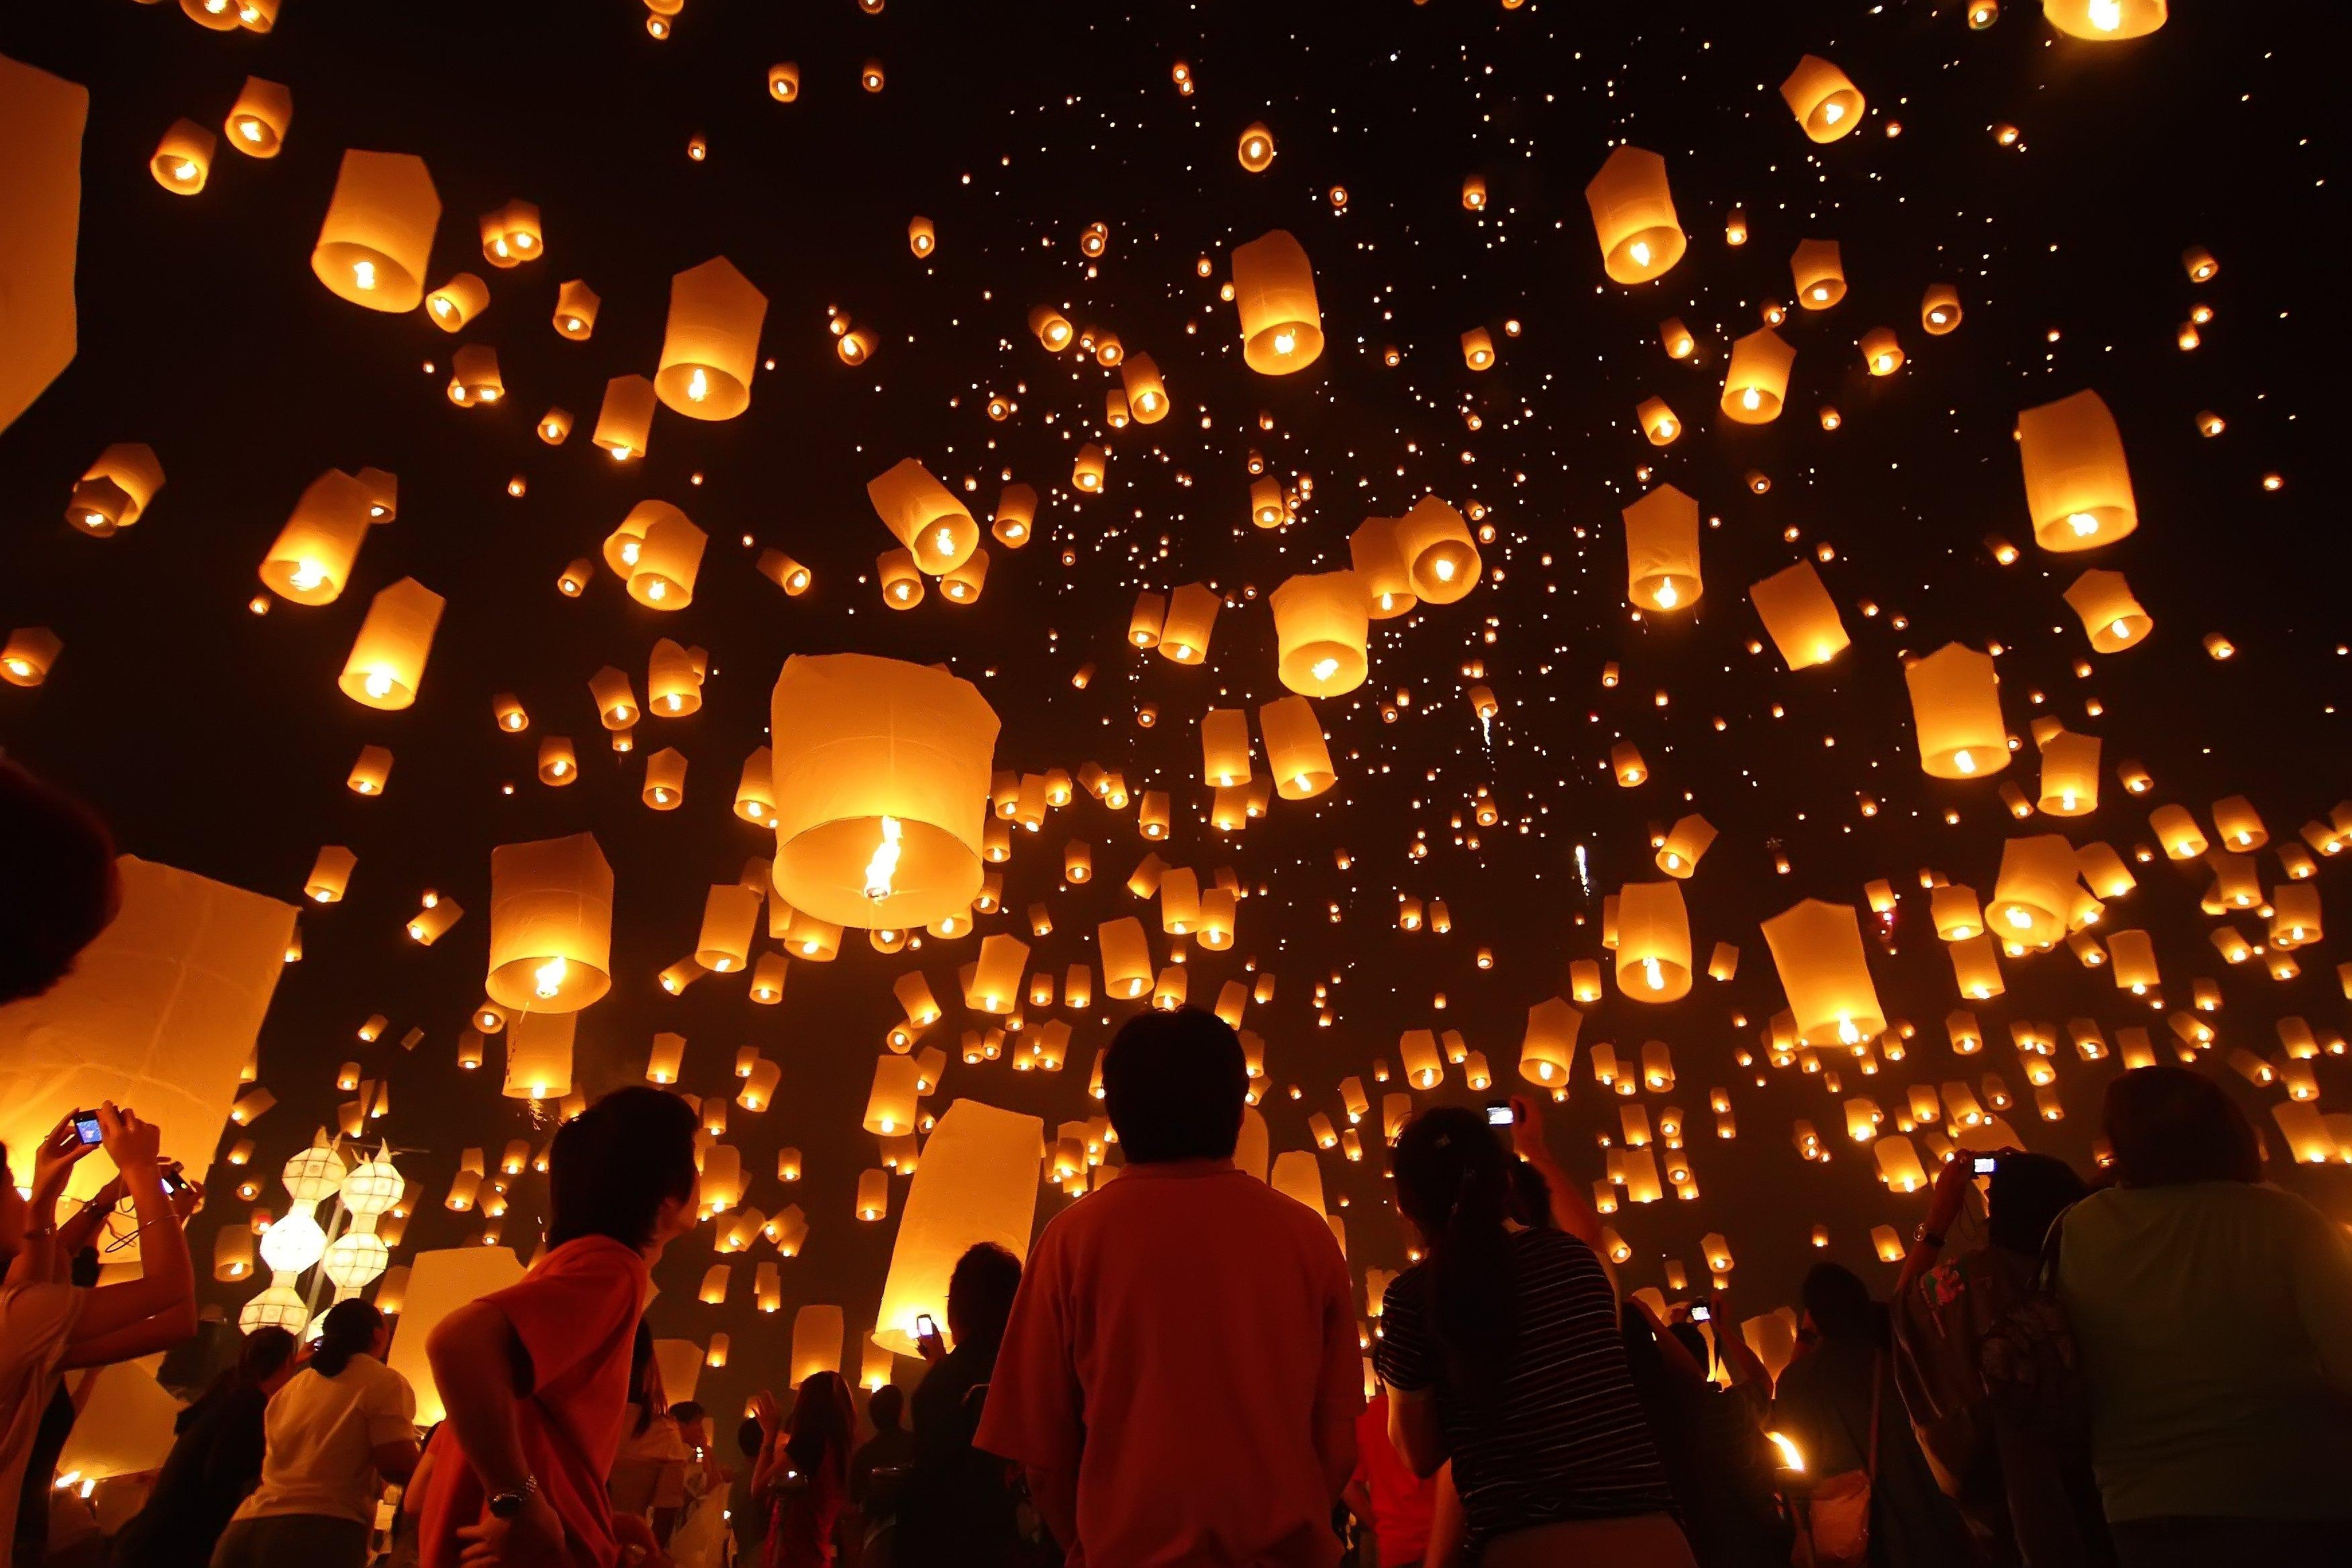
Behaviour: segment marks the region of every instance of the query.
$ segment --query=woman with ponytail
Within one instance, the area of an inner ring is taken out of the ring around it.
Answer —
[[[1618,1329],[1613,1282],[1592,1245],[1599,1226],[1545,1153],[1532,1103],[1515,1100],[1515,1138],[1549,1186],[1550,1226],[1521,1224],[1513,1152],[1478,1110],[1438,1107],[1414,1119],[1400,1135],[1392,1159],[1398,1205],[1423,1241],[1423,1260],[1389,1284],[1375,1366],[1390,1395],[1391,1439],[1417,1475],[1433,1475],[1450,1458],[1472,1559],[1489,1568],[1605,1563],[1615,1568],[1691,1568],[1694,1559],[1672,1512],[1668,1486],[1633,1385]]]
[[[391,1329],[376,1307],[357,1299],[338,1302],[326,1313],[307,1364],[269,1400],[260,1484],[238,1509],[212,1555],[213,1568],[364,1568],[378,1494],[386,1479],[404,1479],[417,1465],[414,1394],[404,1378],[383,1363]]]

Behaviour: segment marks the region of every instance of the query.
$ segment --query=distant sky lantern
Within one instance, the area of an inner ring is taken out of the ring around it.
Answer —
[[[1200,583],[1180,585],[1170,593],[1166,614],[1157,646],[1161,656],[1180,664],[1197,665],[1205,659],[1222,600],[1215,591]]]
[[[562,445],[568,438],[572,427],[573,420],[570,411],[560,406],[552,406],[542,416],[536,427],[536,432],[542,442],[551,447]]]
[[[867,59],[861,68],[859,79],[862,89],[870,93],[877,93],[884,89],[887,79],[883,66],[878,59]]]
[[[1720,400],[1721,410],[1735,422],[1760,425],[1776,419],[1781,410],[1795,352],[1768,326],[1734,341]]]
[[[1032,308],[1027,319],[1028,329],[1049,352],[1058,353],[1069,346],[1075,336],[1075,329],[1066,317],[1051,306],[1041,305]]]
[[[1616,974],[1618,988],[1628,1000],[1647,1003],[1673,1002],[1687,994],[1691,984],[1692,945],[1687,915],[1678,881],[1625,883],[1619,895]]]
[[[501,1093],[507,1097],[540,1100],[561,1099],[572,1091],[574,1040],[578,1015],[574,1012],[528,1012],[519,1015],[506,1032],[507,1059]]]
[[[1699,521],[1697,501],[1672,485],[1661,485],[1622,511],[1628,562],[1628,599],[1646,611],[1674,611],[1689,608],[1704,593],[1699,552]]]
[[[307,487],[259,567],[260,581],[280,597],[307,606],[333,603],[348,582],[355,558],[371,528],[366,491],[350,476],[331,468]]]
[[[456,333],[489,306],[490,297],[487,283],[472,273],[460,272],[429,293],[425,301],[427,317],[446,331]]]
[[[1108,453],[1098,443],[1088,442],[1081,445],[1074,460],[1071,483],[1076,489],[1088,492],[1099,492],[1105,486]]]
[[[1319,795],[1337,781],[1318,721],[1306,697],[1293,695],[1266,703],[1259,708],[1259,725],[1277,793],[1283,799],[1302,800]]]
[[[1124,357],[1120,366],[1124,393],[1134,420],[1144,425],[1156,423],[1165,416],[1169,407],[1169,399],[1160,373],[1150,355],[1138,353]]]
[[[2161,28],[2168,18],[2168,0],[2044,0],[2044,14],[2053,27],[2074,37],[2095,42],[2120,41],[2143,37]]]
[[[796,100],[800,91],[800,69],[795,62],[785,61],[771,65],[767,74],[768,89],[772,98],[778,102],[790,102]]]
[[[1233,249],[1232,276],[1246,365],[1263,374],[1286,374],[1307,368],[1319,357],[1324,342],[1311,266],[1304,249],[1287,231],[1276,229]]]
[[[761,908],[762,890],[731,882],[709,886],[695,955],[697,962],[712,973],[729,973],[748,968],[750,949]]]
[[[2126,537],[2137,529],[2137,514],[2126,454],[2113,416],[2096,392],[2084,390],[2066,398],[2021,411],[2016,425],[2028,506],[2038,542],[2047,551],[2070,552],[2097,548]]]
[[[1801,561],[1749,587],[1749,597],[1788,668],[1793,670],[1827,663],[1850,644],[1834,604],[1811,562]]]
[[[1458,510],[1437,496],[1425,496],[1395,523],[1395,538],[1414,593],[1420,600],[1434,605],[1453,604],[1467,595],[1477,584],[1483,565],[1466,523]]]
[[[1655,855],[1655,862],[1661,870],[1678,879],[1687,879],[1694,872],[1698,862],[1717,837],[1717,829],[1701,816],[1695,814],[1679,818],[1673,826]]]
[[[1332,697],[1355,689],[1366,679],[1370,599],[1362,577],[1353,570],[1288,577],[1268,595],[1277,637],[1279,678],[1288,689],[1309,697]]]
[[[631,598],[649,608],[675,612],[690,605],[708,536],[677,508],[664,501],[646,500],[632,510],[629,520],[642,526],[637,548],[627,556],[625,576]]]
[[[1391,619],[1408,614],[1419,603],[1411,574],[1411,558],[1404,552],[1398,518],[1370,517],[1350,533],[1349,542],[1352,568],[1362,581],[1368,595],[1369,615],[1371,619]]]
[[[2191,246],[2182,252],[2181,260],[2185,270],[2192,282],[2200,284],[2209,280],[2218,273],[2218,263],[2210,251],[2201,246]]]
[[[1680,360],[1689,358],[1696,351],[1695,338],[1680,319],[1669,317],[1660,324],[1661,343],[1671,359]]]
[[[462,345],[452,354],[451,375],[446,391],[451,401],[462,407],[493,405],[503,398],[505,389],[494,346],[479,343]]]
[[[2212,803],[2211,813],[2217,837],[2233,852],[2243,853],[2263,847],[2270,841],[2267,830],[2252,804],[2242,795],[2225,797]]]
[[[907,458],[867,483],[866,493],[879,519],[912,554],[920,571],[939,576],[964,562],[977,546],[981,529],[967,508],[916,458]]]
[[[592,335],[601,305],[601,298],[582,279],[572,279],[560,283],[558,298],[552,317],[552,324],[560,336],[573,342],[587,342]]]
[[[1141,996],[1151,988],[1153,973],[1147,933],[1137,917],[1127,916],[1100,923],[1097,929],[1097,945],[1107,997],[1130,999]]]
[[[1525,1081],[1547,1088],[1559,1089],[1567,1084],[1583,1016],[1566,1002],[1555,995],[1529,1007],[1521,1049],[1520,1074]]]
[[[192,121],[182,117],[167,128],[149,163],[150,171],[159,184],[176,195],[194,195],[205,188],[216,144],[215,133]]]
[[[1275,141],[1269,129],[1262,122],[1254,121],[1242,132],[1237,147],[1238,162],[1246,172],[1263,173],[1269,167],[1276,154]]]
[[[2097,809],[2101,744],[2099,737],[2061,731],[2041,743],[2042,769],[2037,809],[2047,815],[2064,816],[2084,816]]]
[[[339,680],[340,689],[355,701],[382,710],[402,710],[413,705],[446,600],[411,578],[404,578],[375,594]]]
[[[10,633],[4,646],[0,646],[0,679],[21,688],[39,687],[49,675],[62,648],[62,642],[49,627],[19,627]]]
[[[1875,377],[1893,374],[1906,361],[1895,332],[1890,328],[1879,327],[1866,331],[1860,340],[1858,345],[1869,374]]]
[[[224,123],[230,145],[245,154],[260,159],[274,158],[281,149],[293,112],[290,90],[284,85],[247,76]]]
[[[573,746],[568,737],[549,735],[541,740],[536,763],[536,773],[542,783],[560,787],[572,784],[578,775],[578,765]]]
[[[2095,652],[2113,653],[2130,648],[2145,637],[2152,627],[2152,620],[2132,595],[2124,575],[2118,573],[2095,569],[2085,572],[2065,590],[2063,597],[2081,617],[2087,636]]]
[[[1847,289],[1839,241],[1809,238],[1800,241],[1791,257],[1790,267],[1797,298],[1801,309],[1820,311],[1832,307],[1844,298]]]
[[[492,849],[489,956],[485,989],[492,1001],[519,1014],[574,1012],[603,997],[610,988],[614,875],[593,834],[498,846]]]
[[[797,597],[807,591],[813,580],[810,569],[782,551],[770,549],[761,551],[755,568],[778,585],[788,597]]]
[[[1787,996],[1801,1041],[1821,1047],[1857,1047],[1885,1030],[1886,1022],[1869,973],[1854,907],[1807,899],[1761,924]]]
[[[982,836],[998,720],[971,683],[928,667],[860,654],[792,657],[776,680],[770,710],[778,851],[772,867],[776,894],[794,908],[842,927],[908,929],[967,910],[982,884]]]
[[[600,721],[608,731],[625,731],[635,723],[641,713],[633,686],[626,673],[606,665],[591,677],[587,684],[597,709]]]
[[[80,531],[101,539],[135,524],[164,481],[163,470],[152,447],[142,443],[118,443],[105,447],[73,489],[66,511],[67,520]]]
[[[646,450],[656,397],[655,384],[646,377],[632,374],[611,378],[607,382],[593,438],[594,444],[618,461],[642,457]]]
[[[647,757],[640,798],[649,808],[658,811],[674,811],[682,804],[688,760],[674,748],[665,748]]]
[[[886,605],[896,610],[911,609],[922,601],[926,593],[922,576],[912,552],[902,549],[884,552],[877,557],[877,567],[878,581]]]
[[[908,239],[911,253],[919,258],[928,258],[935,251],[937,244],[936,227],[929,218],[919,216],[910,218],[908,227]]]
[[[1654,280],[1670,270],[1684,255],[1687,244],[1675,210],[1663,156],[1629,144],[1614,149],[1584,190],[1609,278],[1628,286]]]
[[[1251,740],[1245,710],[1212,708],[1204,712],[1200,725],[1204,782],[1214,787],[1247,784],[1252,774]]]
[[[993,1015],[1011,1014],[1020,1005],[1022,985],[1030,950],[1029,946],[1008,933],[997,932],[983,938],[965,986],[965,1005],[980,1013]]]
[[[412,155],[349,149],[342,154],[337,183],[311,256],[312,270],[340,298],[373,310],[396,313],[415,310],[419,303],[442,204],[423,160]]]
[[[1654,446],[1664,447],[1671,444],[1682,434],[1683,426],[1672,409],[1662,397],[1652,396],[1643,400],[1636,407],[1637,421],[1646,437]]]
[[[919,1072],[912,1057],[885,1054],[877,1059],[863,1123],[864,1130],[883,1137],[902,1135],[916,1124]]]
[[[942,575],[940,580],[941,594],[951,603],[965,605],[976,602],[984,586],[989,561],[989,552],[984,548],[976,548],[966,560]]]
[[[2209,841],[2187,808],[2177,804],[2167,804],[2157,807],[2149,814],[2149,823],[2167,856],[2175,860],[2189,860],[2203,856],[2210,847]]]
[[[1911,661],[1905,669],[1922,769],[1932,778],[1964,779],[1989,776],[2004,771],[2010,761],[2006,730],[2000,713],[1995,662],[1989,654],[1951,642],[1929,656]]]
[[[1491,334],[1482,327],[1464,331],[1460,340],[1465,363],[1472,371],[1484,371],[1495,364],[1496,357]]]
[[[1810,139],[1820,143],[1833,142],[1850,133],[1860,123],[1865,106],[1864,96],[1837,66],[1813,55],[1803,56],[1780,87],[1781,96]]]
[[[1037,497],[1034,488],[1022,483],[1007,483],[1003,489],[992,522],[991,534],[1008,549],[1019,549],[1028,542],[1034,532]]]
[[[725,257],[718,257],[672,278],[667,327],[654,388],[661,402],[675,411],[703,421],[732,418],[747,409],[768,300]]]
[[[1963,312],[1958,292],[1953,285],[1938,283],[1927,286],[1922,298],[1921,321],[1923,329],[1930,335],[1945,335],[1955,330],[1961,322]]]
[[[1987,916],[1988,930],[1994,938],[2010,946],[2039,951],[2052,947],[2064,936],[2076,878],[2076,855],[2064,835],[2052,834],[2009,839],[2004,843],[1998,882]]]
[[[1487,184],[1481,175],[1474,174],[1465,176],[1461,192],[1462,204],[1466,211],[1483,211],[1487,204]]]

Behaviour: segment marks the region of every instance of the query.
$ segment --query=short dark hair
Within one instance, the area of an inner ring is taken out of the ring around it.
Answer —
[[[757,1458],[764,1447],[765,1430],[756,1417],[746,1417],[739,1426],[737,1436],[739,1448],[748,1458]]]
[[[2086,1194],[2088,1187],[2068,1163],[2053,1155],[2014,1152],[1999,1157],[1990,1182],[1987,1196],[1989,1237],[1994,1244],[2017,1254],[2040,1256],[2051,1227],[2062,1212]]]
[[[886,1384],[870,1393],[867,1406],[867,1417],[877,1431],[896,1430],[901,1424],[905,1397],[903,1391],[896,1384]]]
[[[1815,1263],[1803,1279],[1801,1293],[1805,1310],[1823,1337],[1843,1341],[1869,1341],[1876,1338],[1877,1313],[1867,1287],[1859,1276],[1836,1262]]]
[[[689,1197],[697,1177],[694,1140],[698,1122],[693,1111],[677,1095],[648,1086],[633,1086],[609,1092],[558,1131],[549,1152],[550,1207],[547,1243],[551,1247],[583,1237],[604,1236],[639,1249],[652,1243],[659,1207],[665,1199]]]
[[[698,1402],[685,1399],[669,1405],[667,1414],[681,1426],[703,1420],[707,1414],[705,1407]]]
[[[2222,1088],[2203,1075],[2183,1066],[2156,1065],[2127,1071],[2109,1082],[2104,1097],[2103,1121],[2118,1180],[2126,1187],[2150,1187],[2201,1182],[2231,1181],[2249,1184],[2260,1181],[2260,1145],[2252,1123]]]
[[[279,1325],[263,1325],[247,1333],[241,1348],[236,1375],[243,1382],[257,1385],[266,1382],[286,1367],[299,1348],[293,1334]]]
[[[958,1350],[969,1349],[985,1359],[992,1360],[1000,1347],[1023,1274],[1023,1264],[1008,1249],[993,1242],[975,1243],[962,1254],[952,1270],[949,1286],[948,1307],[951,1325],[960,1325]]]
[[[0,886],[10,893],[0,904],[0,1004],[43,994],[69,971],[77,955],[111,922],[119,910],[121,892],[111,837],[104,824],[86,805],[9,762],[0,760]]]
[[[1237,1144],[1247,1092],[1246,1061],[1237,1033],[1215,1015],[1195,1007],[1146,1011],[1130,1017],[1116,1034],[1101,1062],[1105,1106],[1128,1162],[1138,1163],[1232,1157]]]
[[[323,1317],[321,1329],[310,1362],[310,1369],[330,1380],[340,1376],[354,1356],[371,1352],[375,1333],[383,1326],[383,1316],[374,1305],[354,1297],[333,1304]]]

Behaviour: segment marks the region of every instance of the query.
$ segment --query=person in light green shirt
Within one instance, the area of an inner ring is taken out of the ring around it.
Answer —
[[[2352,1535],[2352,1249],[2343,1227],[2295,1195],[2259,1184],[2260,1152],[2252,1125],[2215,1082],[2184,1067],[2137,1068],[2109,1084],[2104,1116],[2119,1183],[2067,1211],[2060,1239],[2059,1295],[2075,1337],[2090,1394],[2094,1466],[2123,1568],[2168,1568],[2176,1563],[2339,1561]]]

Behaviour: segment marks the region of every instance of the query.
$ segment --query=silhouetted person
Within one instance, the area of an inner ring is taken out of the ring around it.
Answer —
[[[7,891],[0,900],[0,1005],[43,994],[69,971],[76,956],[111,921],[119,908],[120,888],[111,838],[103,824],[86,806],[11,763],[0,759],[0,889]]]
[[[174,1443],[140,1512],[116,1534],[110,1553],[114,1568],[204,1568],[235,1510],[259,1479],[265,1451],[265,1418],[269,1399],[295,1374],[296,1339],[282,1327],[264,1326],[247,1335],[237,1365],[176,1417]]]
[[[801,1383],[788,1422],[778,1422],[772,1395],[763,1392],[754,1399],[755,1412],[763,1426],[764,1444],[752,1485],[753,1493],[772,1496],[772,1517],[765,1546],[767,1568],[822,1568],[834,1561],[836,1526],[847,1503],[848,1473],[856,1416],[846,1382],[835,1372],[816,1372]]]
[[[2352,1256],[2341,1229],[2300,1198],[2261,1184],[2258,1144],[2251,1123],[2216,1084],[2188,1068],[2160,1065],[2127,1072],[2108,1084],[2103,1114],[2118,1184],[2068,1210],[2060,1234],[2059,1291],[2088,1383],[2093,1460],[2118,1556],[2126,1568],[2171,1568],[2174,1564],[2343,1562],[2352,1540]]]
[[[1388,1285],[1375,1364],[1390,1397],[1391,1438],[1414,1474],[1430,1477],[1450,1459],[1472,1559],[1493,1568],[1572,1562],[1685,1568],[1694,1562],[1672,1511],[1672,1498],[1629,1373],[1611,1278],[1592,1247],[1576,1235],[1584,1217],[1564,1214],[1560,1228],[1525,1226],[1516,1217],[1511,1156],[1481,1111],[1448,1107],[1423,1111],[1402,1131],[1393,1156],[1397,1204],[1422,1239],[1426,1256]],[[1545,1173],[1555,1213],[1571,1185]]]
[[[894,1539],[895,1568],[976,1568],[1013,1559],[1019,1548],[1013,1477],[1005,1461],[973,1447],[1023,1271],[1021,1262],[1001,1246],[983,1242],[966,1250],[951,1273],[946,1309],[950,1343],[931,1364],[913,1397],[913,1458],[901,1492]]]
[[[1104,1566],[1146,1562],[1283,1563],[1321,1568],[1339,1559],[1332,1508],[1354,1466],[1353,1421],[1362,1404],[1360,1361],[1348,1268],[1322,1216],[1233,1166],[1248,1079],[1236,1033],[1209,1012],[1188,1008],[1139,1014],[1122,1026],[1102,1061],[1104,1100],[1127,1163],[1118,1176],[1046,1225],[1028,1259],[976,1439],[979,1447],[1024,1465],[1034,1501],[1056,1539]]]
[[[877,1469],[891,1470],[904,1468],[913,1458],[914,1436],[903,1425],[905,1393],[895,1384],[886,1384],[870,1394],[866,1414],[875,1434],[855,1450],[850,1462],[849,1492],[851,1502],[864,1510],[867,1505],[874,1474]]]

